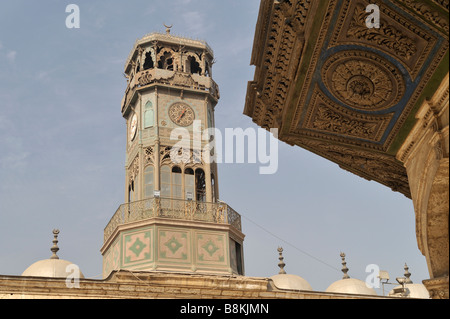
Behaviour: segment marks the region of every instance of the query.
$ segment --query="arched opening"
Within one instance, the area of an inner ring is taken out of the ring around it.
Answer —
[[[163,56],[162,55],[160,59],[158,62],[158,68],[173,71],[174,69],[174,60],[170,52],[165,52]]]
[[[154,111],[152,103],[149,101],[148,101],[145,106],[144,113],[144,128],[149,128],[154,126]]]
[[[182,184],[182,170],[178,167],[176,166],[172,168],[172,186],[171,184],[172,190],[172,198],[179,199],[183,199]]]
[[[200,64],[198,63],[194,57],[189,56],[187,60],[190,73],[195,74],[200,74],[201,76],[202,69],[200,68]]]
[[[145,61],[143,67],[144,70],[151,69],[155,68],[154,67],[154,63],[151,52],[147,52],[145,56]]]
[[[135,196],[134,185],[134,181],[133,179],[129,185],[128,194],[128,202],[131,203],[135,201]]]
[[[193,169],[189,168],[188,168],[186,169],[185,170],[185,198],[188,199],[194,200],[195,198],[195,174]]]
[[[171,170],[169,166],[166,165],[161,167],[161,188],[160,193],[161,191],[161,197],[166,198],[170,198],[171,196]]]
[[[144,174],[144,195],[146,199],[148,198],[152,198],[154,195],[154,170],[153,166],[149,166],[145,169]]]
[[[204,169],[197,169],[195,172],[196,195],[196,200],[201,202],[205,202],[206,200],[206,181],[205,174],[203,170]]]

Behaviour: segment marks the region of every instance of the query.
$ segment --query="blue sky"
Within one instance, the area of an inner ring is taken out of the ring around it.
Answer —
[[[259,0],[205,0],[99,1],[15,0],[1,3],[0,8],[0,250],[0,275],[20,275],[32,262],[51,257],[52,229],[60,228],[60,257],[78,264],[86,277],[100,279],[102,270],[101,248],[104,228],[119,205],[124,202],[126,126],[120,112],[120,105],[126,85],[123,70],[125,61],[136,39],[155,31],[164,32],[164,24],[173,24],[172,34],[205,40],[213,48],[217,62],[214,66],[213,75],[220,87],[221,99],[216,109],[216,124],[219,129],[257,127],[243,113],[247,83],[253,79],[254,68],[249,64],[259,6]],[[402,276],[404,263],[408,263],[414,283],[429,278],[425,259],[417,248],[414,211],[412,201],[377,183],[364,180],[309,152],[279,142],[279,169],[275,175],[259,175],[259,164],[219,164],[219,179],[220,198],[242,215],[243,223],[246,276],[268,277],[279,273],[277,246],[283,246],[287,272],[304,277],[315,290],[323,291],[333,282],[341,278],[340,251],[346,252],[350,276],[364,280],[366,265],[376,264],[391,274],[391,278]],[[65,8],[71,2],[80,6],[81,29],[67,29]]]

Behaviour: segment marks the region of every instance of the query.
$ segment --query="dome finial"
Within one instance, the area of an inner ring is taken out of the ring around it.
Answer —
[[[286,270],[285,272],[284,268],[286,265],[283,260],[284,260],[284,259],[283,255],[282,257],[283,249],[284,248],[280,247],[277,249],[279,253],[279,259],[280,261],[278,265],[280,267],[280,271],[279,274],[286,274]]]
[[[340,256],[342,259],[342,264],[343,266],[342,271],[344,274],[343,279],[348,279],[351,277],[347,274],[349,270],[346,265],[347,264],[345,260],[346,255],[344,255],[346,254],[341,252],[340,255]]]
[[[410,280],[411,274],[409,271],[409,268],[405,262],[405,264],[404,268],[405,272],[404,275],[406,279],[405,282],[406,283],[413,283],[411,279]]]
[[[165,23],[164,25],[166,28],[166,34],[170,34],[171,30],[171,29],[173,26],[174,25],[167,26]]]
[[[50,250],[51,250],[53,254],[50,259],[59,259],[59,258],[56,253],[59,251],[59,247],[57,246],[58,240],[58,236],[60,232],[58,229],[54,229],[53,232],[54,237],[53,241],[53,245]]]

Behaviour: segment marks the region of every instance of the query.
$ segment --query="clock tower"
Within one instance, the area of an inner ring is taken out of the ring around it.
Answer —
[[[127,141],[126,145],[125,182],[125,203],[119,207],[104,230],[104,243],[101,250],[103,257],[103,274],[106,278],[113,270],[124,269],[146,271],[171,271],[216,274],[244,274],[243,251],[244,236],[241,231],[241,216],[227,204],[219,200],[217,164],[210,160],[210,152],[204,152],[209,141],[194,140],[208,129],[214,128],[214,110],[220,97],[218,86],[212,78],[212,67],[214,63],[214,53],[206,42],[173,36],[168,26],[166,33],[151,33],[137,40],[126,62],[124,75],[127,79],[127,86],[121,105],[121,112],[126,122]],[[180,130],[189,136],[189,145],[181,151],[178,146]]]

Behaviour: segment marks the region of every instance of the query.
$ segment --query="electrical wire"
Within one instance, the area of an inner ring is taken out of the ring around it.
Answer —
[[[335,267],[308,253],[297,247],[293,244],[273,233],[262,226],[253,221],[247,217],[241,215],[242,217],[261,229],[279,240],[282,241],[287,244],[301,253],[330,268],[339,272],[341,272],[341,270]]]

